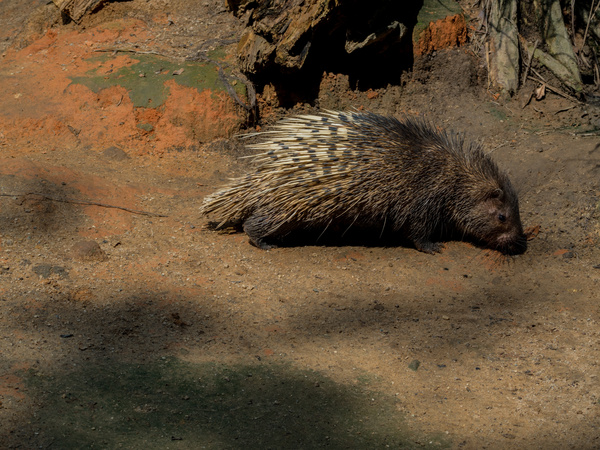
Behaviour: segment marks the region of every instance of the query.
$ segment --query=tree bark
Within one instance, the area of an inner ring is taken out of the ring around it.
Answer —
[[[576,92],[582,91],[582,83],[575,53],[566,29],[559,0],[534,0],[534,7],[538,7],[542,14],[540,18],[540,30],[542,37],[545,41],[548,49],[548,53],[553,57],[555,61],[550,61],[550,65],[538,58],[541,62],[559,78],[564,83]],[[549,58],[544,58],[547,62]]]
[[[518,87],[520,62],[519,55],[517,20],[517,4],[516,0],[496,0],[491,2],[489,22],[489,31],[490,37],[488,42],[489,68],[490,80],[493,85],[501,89],[510,95],[514,94]]]

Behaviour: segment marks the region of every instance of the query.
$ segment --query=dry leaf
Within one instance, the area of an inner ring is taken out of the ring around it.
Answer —
[[[538,101],[544,98],[545,96],[546,86],[547,85],[543,84],[534,90],[536,91],[535,92],[536,100],[538,100]]]
[[[532,226],[525,229],[524,231],[527,241],[533,240],[539,233],[541,229],[541,227],[538,223],[538,225]]]

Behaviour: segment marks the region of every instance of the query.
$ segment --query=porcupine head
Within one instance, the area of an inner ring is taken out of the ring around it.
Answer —
[[[493,161],[478,148],[473,150],[470,170],[466,171],[467,175],[474,175],[471,179],[462,184],[463,190],[458,192],[456,202],[453,206],[453,215],[457,230],[474,238],[490,248],[495,249],[507,254],[517,254],[522,253],[526,250],[527,244],[520,217],[518,197],[507,175],[499,170]]]
[[[429,122],[420,118],[405,117],[401,120],[368,115],[376,126],[368,126],[389,143],[386,166],[392,168],[380,184],[393,184],[390,209],[394,228],[411,240],[418,250],[429,253],[439,252],[443,246],[439,241],[451,238],[461,239],[468,238],[493,249],[510,254],[522,253],[527,248],[520,218],[518,197],[507,176],[483,150],[481,144],[466,141],[463,135],[438,129]],[[362,136],[369,131],[361,131]]]

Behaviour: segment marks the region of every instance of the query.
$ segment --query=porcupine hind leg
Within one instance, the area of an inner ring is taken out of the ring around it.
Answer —
[[[267,212],[255,211],[244,221],[243,229],[248,236],[251,244],[259,248],[266,250],[278,247],[274,242],[273,236],[269,233],[275,227],[270,215]]]

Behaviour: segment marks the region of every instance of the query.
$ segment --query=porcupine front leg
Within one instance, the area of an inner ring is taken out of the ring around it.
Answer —
[[[434,242],[432,237],[434,233],[426,224],[429,222],[427,218],[420,217],[416,220],[414,217],[410,224],[409,238],[412,240],[417,250],[425,253],[432,254],[439,253],[443,250],[444,246],[441,242]]]

